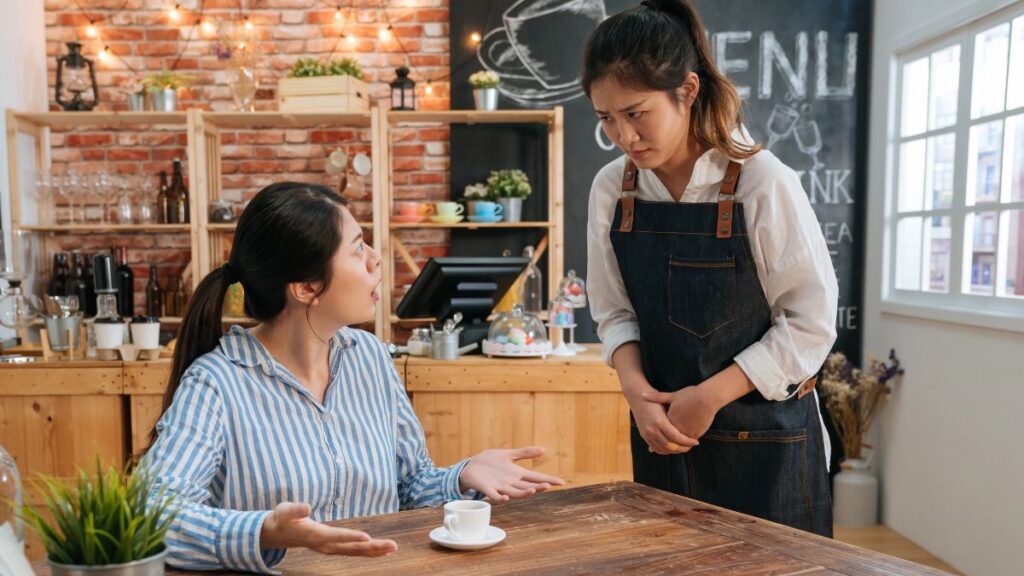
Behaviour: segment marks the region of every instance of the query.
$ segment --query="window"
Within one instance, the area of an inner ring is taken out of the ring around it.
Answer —
[[[919,310],[930,310],[929,316],[943,318],[943,309],[974,317],[997,316],[1021,320],[1015,326],[1024,330],[1024,9],[1020,5],[970,25],[897,57],[896,107],[892,159],[894,166],[886,220],[887,276],[883,292],[883,304],[910,305]]]

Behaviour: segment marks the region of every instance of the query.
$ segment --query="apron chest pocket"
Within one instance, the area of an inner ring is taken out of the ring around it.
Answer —
[[[731,256],[726,259],[696,259],[671,256],[668,263],[667,284],[669,323],[699,338],[705,338],[734,321],[736,260]]]

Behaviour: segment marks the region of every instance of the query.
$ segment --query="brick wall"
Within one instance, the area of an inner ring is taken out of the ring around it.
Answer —
[[[423,78],[442,78],[448,73],[448,0],[390,0],[384,19],[379,0],[345,0],[340,21],[332,2],[309,0],[181,0],[178,21],[173,21],[169,10],[175,4],[167,0],[46,0],[46,32],[51,99],[53,94],[56,56],[65,52],[64,42],[81,40],[85,54],[95,60],[103,110],[127,110],[126,98],[117,88],[133,75],[129,67],[142,75],[177,64],[176,70],[194,77],[193,85],[179,94],[179,108],[234,110],[225,77],[229,61],[218,31],[196,24],[200,15],[222,31],[247,15],[261,41],[257,110],[276,110],[276,83],[299,57],[327,57],[336,46],[335,57],[354,56],[363,68],[373,98],[388,106],[389,83],[397,66],[409,65],[419,85],[419,109],[448,109],[450,88],[445,80],[432,82],[432,94],[425,94]],[[268,184],[286,179],[321,183],[336,187],[338,181],[323,172],[326,155],[339,146],[350,153],[371,152],[368,131],[340,129],[231,131],[223,134],[222,196],[242,203]],[[187,164],[185,135],[182,128],[154,130],[78,130],[52,133],[51,141],[54,172],[103,170],[155,176],[161,170],[170,170],[172,158],[181,157]],[[396,132],[393,163],[397,198],[442,199],[449,195],[448,129],[444,128],[411,128]],[[186,235],[140,235],[116,237],[95,234],[86,236],[62,236],[58,242],[65,248],[94,252],[116,244],[127,244],[137,280],[136,303],[141,310],[148,263],[157,262],[164,282],[180,272],[189,259]],[[414,256],[421,260],[446,253],[447,235],[444,231],[410,231],[403,237]],[[370,219],[369,180],[352,182],[346,192],[358,219]],[[396,265],[398,286],[412,281],[403,264]],[[377,33],[390,20],[393,36],[382,40]],[[99,58],[104,45],[117,57]],[[355,44],[338,40],[343,28]],[[88,36],[91,19],[99,38]],[[399,39],[409,53],[408,60],[399,47]]]

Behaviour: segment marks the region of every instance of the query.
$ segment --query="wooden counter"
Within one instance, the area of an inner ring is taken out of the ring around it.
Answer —
[[[424,429],[429,452],[438,466],[448,465],[487,448],[506,448],[530,445],[544,445],[548,454],[534,461],[532,466],[563,477],[572,486],[631,479],[627,402],[621,396],[616,376],[593,351],[569,358],[527,359],[491,359],[472,355],[453,362],[405,356],[395,361]],[[25,480],[39,473],[65,478],[72,476],[77,468],[93,468],[97,454],[104,463],[120,466],[147,446],[148,435],[158,419],[171,361],[164,359],[151,362],[44,362],[0,366],[0,443],[15,459]],[[30,558],[41,558],[37,540],[29,540]]]

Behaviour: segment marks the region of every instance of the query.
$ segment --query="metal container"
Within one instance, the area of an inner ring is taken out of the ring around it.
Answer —
[[[48,336],[51,350],[61,352],[69,350],[68,331],[71,330],[71,336],[70,349],[79,349],[81,329],[83,314],[80,312],[69,316],[43,316],[44,324]]]
[[[482,89],[474,89],[473,92],[474,101],[476,110],[485,111],[493,111],[498,109],[498,88],[484,88]]]
[[[522,210],[523,198],[500,198],[499,203],[501,206],[505,222],[520,222],[522,217]]]
[[[93,566],[65,565],[49,561],[52,576],[163,576],[165,572],[165,560],[167,553],[166,549],[158,554],[138,561],[122,564],[116,564]]]
[[[146,98],[144,93],[129,93],[127,96],[127,100],[129,111],[136,112],[145,111]]]
[[[165,112],[172,112],[176,110],[177,102],[177,90],[168,88],[157,91],[150,94],[152,101],[154,111]]]
[[[455,332],[447,333],[443,331],[434,331],[431,336],[431,358],[438,360],[454,360],[459,358],[459,332]]]

